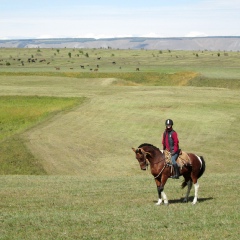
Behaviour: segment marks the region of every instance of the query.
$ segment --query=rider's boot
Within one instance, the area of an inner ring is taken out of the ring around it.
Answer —
[[[171,177],[174,179],[179,179],[179,174],[180,176],[179,172],[179,168],[177,164],[173,164],[175,175]]]

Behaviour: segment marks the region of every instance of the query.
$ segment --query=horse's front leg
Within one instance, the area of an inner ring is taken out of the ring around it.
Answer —
[[[166,195],[164,191],[164,186],[165,182],[164,185],[162,181],[161,183],[160,181],[156,179],[156,181],[155,179],[157,187],[158,195],[158,203],[157,201],[156,205],[161,205],[162,203],[163,201],[165,205],[168,205],[168,200]]]

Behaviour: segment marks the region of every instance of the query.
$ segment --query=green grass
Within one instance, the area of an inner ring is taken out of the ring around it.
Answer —
[[[8,111],[5,121],[14,126],[4,129],[15,129],[3,134],[0,146],[1,169],[5,169],[0,177],[0,239],[171,239],[238,239],[239,203],[238,191],[240,154],[237,139],[240,134],[239,53],[233,52],[217,57],[217,52],[198,52],[199,58],[192,52],[174,51],[161,54],[157,51],[131,51],[95,49],[83,49],[89,53],[89,58],[74,55],[78,50],[72,50],[72,59],[68,60],[69,49],[62,49],[55,55],[56,49],[8,49],[2,49],[0,58],[11,60],[11,66],[0,66],[1,122]],[[149,171],[141,171],[131,147],[136,147],[145,142],[161,147],[161,135],[164,129],[164,123],[166,118],[171,118],[175,121],[174,128],[179,133],[180,146],[183,150],[203,155],[206,162],[206,171],[199,181],[199,201],[194,207],[190,203],[184,204],[179,201],[184,197],[186,190],[180,189],[181,181],[169,180],[164,188],[170,203],[168,207],[155,205],[157,198],[157,192],[154,180]],[[26,58],[36,53],[60,66],[60,71],[56,71],[54,67],[39,63],[20,66],[12,59],[16,57]],[[99,72],[90,72],[89,67],[101,64]],[[88,61],[90,66],[82,70],[76,67]],[[135,68],[140,66],[140,72],[136,72]],[[113,59],[118,63],[112,66]],[[40,114],[31,116],[31,112]],[[99,63],[98,56],[102,57]],[[15,116],[17,120],[13,125]]]
[[[217,174],[205,176],[201,181],[199,203],[193,207],[190,203],[184,204],[179,201],[183,193],[179,188],[179,181],[169,181],[166,188],[167,193],[170,198],[170,206],[154,207],[156,192],[153,181],[148,174],[144,175],[139,174],[123,178],[103,178],[85,179],[81,177],[47,176],[18,176],[0,177],[2,185],[1,190],[1,217],[0,221],[1,227],[1,239],[173,239],[217,239],[221,238],[230,239],[238,239],[239,201],[237,187],[231,183],[239,176],[234,174],[229,178],[228,174]],[[225,179],[225,188],[221,183],[221,178]]]
[[[35,96],[30,96],[26,97],[22,96],[0,96],[0,109],[1,129],[0,140],[13,135],[40,122],[44,119],[50,115],[55,114],[58,112],[69,109],[77,105],[81,100],[74,98],[41,97]]]
[[[19,96],[0,96],[0,119],[1,124],[0,133],[0,144],[1,148],[0,161],[0,174],[44,174],[45,172],[38,160],[29,152],[19,135],[22,132],[47,119],[60,112],[67,111],[83,102],[84,98],[61,98],[57,97]]]
[[[50,77],[59,77],[92,79],[107,78],[115,78],[114,84],[121,86],[134,86],[138,85],[155,86],[185,86],[208,87],[216,87],[234,89],[240,89],[240,79],[236,78],[235,74],[231,75],[227,75],[226,78],[221,78],[221,74],[216,78],[207,77],[197,72],[185,71],[180,72],[170,73],[148,72],[136,72],[138,73],[130,72],[115,72],[111,73],[107,72],[99,73],[101,72],[95,73],[71,73],[67,72],[61,73],[49,73],[51,72],[43,73],[31,73],[27,72],[17,73],[8,72],[0,73],[4,78],[10,79],[10,77],[18,76],[22,76],[30,77],[28,76],[37,77],[41,76]]]
[[[0,170],[0,174],[3,175],[10,175],[14,174],[25,175],[45,175],[47,174],[41,163],[29,150],[26,146],[23,140],[18,136],[13,136],[4,141],[1,141],[0,146],[1,147],[0,154],[1,152],[0,159],[0,163],[1,165]]]
[[[227,78],[230,76],[226,72],[234,74],[233,80],[240,77],[239,69],[240,57],[240,52],[220,52],[220,57],[217,56],[219,52],[205,51],[162,51],[162,53],[158,50],[127,50],[105,49],[60,49],[59,53],[57,53],[57,49],[32,49],[1,49],[0,58],[2,61],[0,67],[0,72],[11,72],[15,73],[22,72],[29,72],[34,73],[38,72],[42,73],[49,72],[53,73],[60,72],[69,72],[74,73],[79,72],[84,73],[88,73],[97,68],[99,64],[98,72],[118,73],[125,72],[136,72],[136,68],[139,67],[141,72],[149,72],[172,73],[184,71],[193,71],[198,72],[202,75],[213,78]],[[35,63],[28,62],[28,58],[36,59]],[[68,52],[71,52],[72,58],[68,57]],[[6,66],[6,62],[10,62],[11,66]],[[40,62],[43,58],[47,61]],[[21,61],[24,61],[24,66],[22,66]],[[88,52],[89,57],[84,56]],[[56,70],[56,66],[60,68],[60,70]],[[80,65],[85,66],[83,70]],[[101,57],[100,61],[97,57]],[[116,61],[116,64],[111,63]]]

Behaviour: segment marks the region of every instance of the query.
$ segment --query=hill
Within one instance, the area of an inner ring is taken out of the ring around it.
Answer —
[[[91,38],[71,38],[49,39],[31,39],[9,40],[0,40],[0,48],[67,48],[102,48],[125,49],[155,49],[164,50],[168,49],[173,50],[192,50],[231,51],[240,51],[240,37],[236,36],[227,36],[225,37],[197,37],[191,38],[187,37],[179,38],[141,38],[137,37],[123,38],[95,39]]]

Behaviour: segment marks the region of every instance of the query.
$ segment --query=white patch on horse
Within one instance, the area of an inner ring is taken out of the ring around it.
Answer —
[[[157,203],[155,204],[157,205],[161,205],[164,200],[164,204],[167,205],[168,205],[168,200],[166,195],[164,191],[162,191],[161,194],[161,198],[159,198]]]
[[[159,198],[157,203],[155,204],[157,205],[161,205],[162,201],[162,200],[163,199]]]
[[[197,155],[195,153],[196,156],[199,160],[201,164],[201,168],[200,169],[202,168],[202,162],[201,158]]]
[[[194,206],[197,202],[198,196],[198,192],[199,186],[198,181],[195,185],[194,183],[195,193],[194,199],[192,203]]]
[[[168,205],[168,200],[166,195],[164,191],[162,191],[161,196],[164,201],[164,204],[167,205]]]

